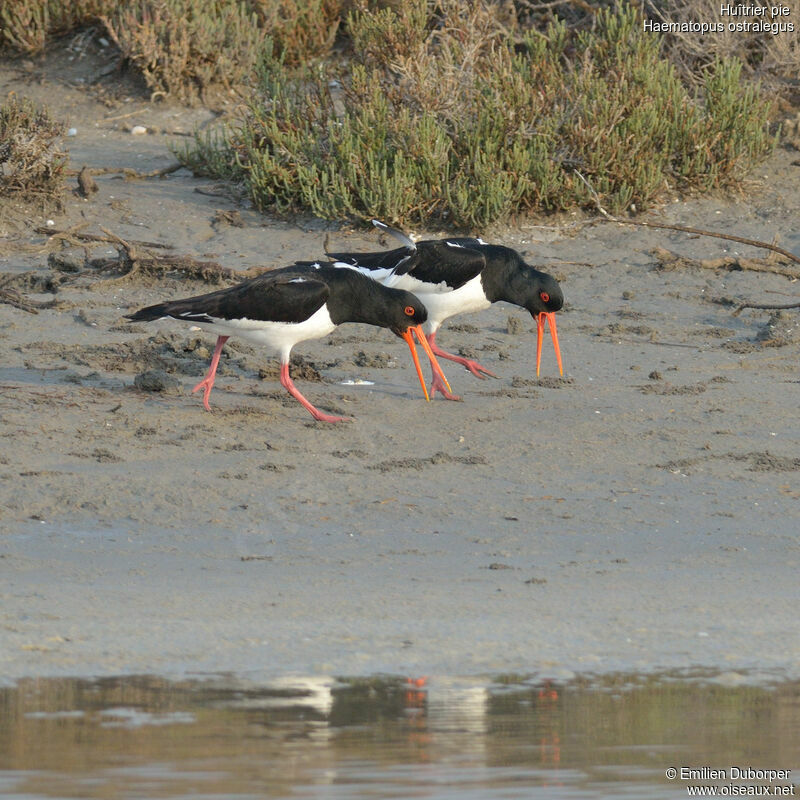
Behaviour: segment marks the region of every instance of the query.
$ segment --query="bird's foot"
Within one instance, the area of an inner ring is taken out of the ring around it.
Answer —
[[[497,375],[492,372],[473,360],[469,359],[465,359],[463,364],[472,374],[481,379],[488,377],[497,378]]]
[[[452,394],[439,376],[439,375],[434,372],[430,392],[431,399],[437,391],[441,394],[444,399],[454,401],[462,401],[462,397]]]
[[[322,422],[331,423],[348,422],[353,421],[353,418],[325,414],[312,406],[309,410],[315,420]]]
[[[203,399],[203,404],[206,410],[210,411],[209,399],[212,388],[213,388],[215,376],[207,376],[192,389],[192,394],[202,389],[204,390]]]
[[[479,379],[485,379],[486,376],[496,378],[497,376],[474,360],[454,355],[443,350],[437,345],[435,340],[436,334],[434,333],[428,336],[428,341],[432,351],[440,358],[448,359],[463,366]]]

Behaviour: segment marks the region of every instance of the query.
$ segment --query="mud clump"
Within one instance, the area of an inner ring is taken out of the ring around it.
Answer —
[[[134,380],[134,386],[141,391],[175,395],[181,395],[183,391],[180,381],[173,376],[162,370],[154,369],[137,374]]]
[[[574,385],[576,381],[572,378],[567,378],[543,377],[538,379],[537,378],[535,385],[542,388],[559,389]]]
[[[387,354],[382,352],[373,354],[369,354],[364,351],[359,351],[355,356],[353,360],[356,366],[364,368],[384,369],[396,366],[396,361]]]
[[[627,325],[617,322],[606,324],[605,328],[607,333],[612,335],[631,334],[642,336],[646,336],[655,337],[657,333],[654,329],[643,325]]]
[[[722,345],[723,349],[736,354],[748,354],[761,349],[761,346],[749,341],[732,341],[730,342],[726,342]]]
[[[684,395],[697,395],[703,393],[708,389],[705,383],[678,385],[674,385],[665,381],[663,384],[656,384],[644,385],[639,387],[641,393],[669,396]],[[653,379],[660,380],[660,377]]]
[[[74,250],[67,250],[57,253],[51,253],[48,255],[47,262],[48,267],[55,272],[70,273],[79,273],[85,268],[86,258],[84,253]]]
[[[290,361],[290,377],[294,380],[301,380],[319,383],[324,381],[323,377],[315,363],[305,360],[303,356],[299,355],[292,355]],[[280,365],[275,362],[271,362],[267,365],[263,366],[258,369],[258,378],[261,380],[278,380],[280,377]]]
[[[770,319],[761,327],[756,336],[756,341],[766,347],[782,347],[797,342],[800,338],[800,324],[796,315],[785,311],[779,311],[771,315]]]
[[[764,452],[756,452],[750,453],[743,457],[750,462],[750,471],[759,472],[779,472],[800,470],[800,458],[776,456],[766,451]]]
[[[379,463],[374,466],[379,472],[386,472],[401,469],[411,469],[420,470],[427,466],[431,465],[451,463],[456,463],[468,465],[485,465],[489,463],[485,457],[481,455],[459,456],[453,456],[442,451],[440,451],[429,457],[425,458],[417,458],[413,457],[409,458],[388,460]]]
[[[524,327],[523,323],[519,317],[509,315],[507,318],[507,333],[510,335],[521,335],[524,331]]]

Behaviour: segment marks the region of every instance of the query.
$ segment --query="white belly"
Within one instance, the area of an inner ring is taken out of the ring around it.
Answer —
[[[425,304],[428,314],[428,321],[422,326],[426,334],[434,333],[447,318],[460,313],[470,313],[488,308],[491,304],[486,297],[482,288],[480,274],[459,288],[454,290],[443,281],[438,284],[425,283],[409,274],[396,274],[392,269],[368,269],[343,262],[336,262],[335,267],[353,269],[390,288],[402,289],[413,293]]]
[[[288,361],[291,348],[299,342],[323,337],[337,328],[331,319],[326,306],[324,305],[306,320],[298,323],[262,321],[245,319],[237,320],[216,320],[212,323],[196,322],[198,326],[217,335],[228,336],[236,336],[258,345],[265,347],[277,354],[282,362]]]
[[[477,276],[459,288],[454,290],[444,283],[433,285],[422,282],[408,275],[398,276],[394,275],[391,280],[391,286],[409,291],[417,295],[426,307],[428,314],[428,319],[423,328],[426,333],[434,333],[446,319],[457,314],[474,312],[488,308],[491,304],[485,295],[481,283],[480,276]],[[384,285],[390,285],[388,281],[383,281]]]

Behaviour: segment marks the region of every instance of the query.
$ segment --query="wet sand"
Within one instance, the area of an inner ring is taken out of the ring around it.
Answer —
[[[211,290],[208,284],[179,277],[121,280],[100,274],[75,280],[47,264],[46,238],[32,230],[50,218],[58,230],[86,221],[85,231],[174,244],[174,252],[240,269],[322,256],[326,232],[339,249],[377,247],[377,236],[315,221],[275,222],[217,193],[214,183],[180,170],[162,180],[124,181],[113,175],[96,175],[99,192],[87,200],[69,195],[65,213],[30,217],[9,211],[0,223],[0,272],[35,273],[23,286],[29,299],[59,302],[35,315],[0,303],[0,676],[235,673],[255,680],[285,674],[491,674],[510,671],[565,679],[575,673],[696,666],[795,676],[800,657],[797,598],[800,445],[797,311],[732,313],[731,300],[784,303],[797,299],[797,283],[774,273],[690,267],[663,270],[651,250],[660,246],[694,259],[766,254],[731,242],[609,224],[573,225],[565,218],[481,232],[484,238],[515,247],[560,279],[568,302],[558,321],[566,377],[559,379],[550,342],[545,343],[541,381],[535,378],[535,323],[519,309],[504,305],[445,324],[439,344],[477,358],[500,377],[482,382],[452,364],[445,370],[462,403],[424,402],[404,344],[387,332],[352,324],[295,350],[304,359],[297,386],[323,410],[355,417],[338,427],[317,423],[279,386],[275,361],[245,343],[228,342],[208,414],[191,388],[205,371],[214,339],[173,321],[131,326],[122,317],[142,305]],[[0,73],[0,88],[46,100],[78,133],[67,140],[73,166],[161,169],[174,162],[167,145],[212,117],[206,110],[163,108],[135,98],[106,107],[85,92],[5,67]],[[799,253],[797,154],[781,149],[753,175],[740,198],[672,202],[653,218],[771,241]],[[152,368],[168,373],[168,392],[141,391],[134,378]],[[124,129],[138,123],[167,132],[141,136]],[[112,245],[102,245],[90,256],[117,255]]]

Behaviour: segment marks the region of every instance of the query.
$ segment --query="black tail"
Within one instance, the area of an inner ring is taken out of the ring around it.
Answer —
[[[169,315],[168,307],[171,304],[165,303],[158,304],[143,308],[130,315],[125,315],[125,318],[132,322],[145,321],[153,321]]]

